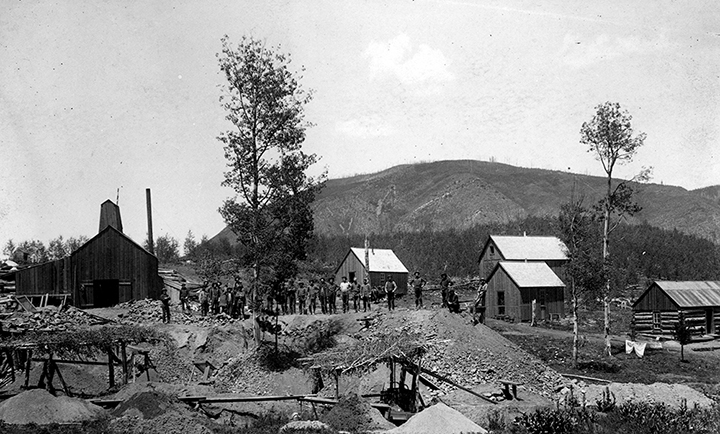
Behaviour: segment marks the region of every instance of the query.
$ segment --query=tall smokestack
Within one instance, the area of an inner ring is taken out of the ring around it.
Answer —
[[[151,193],[150,188],[147,188],[146,191],[147,214],[148,226],[148,244],[150,253],[154,254],[154,240],[153,233],[152,216]]]

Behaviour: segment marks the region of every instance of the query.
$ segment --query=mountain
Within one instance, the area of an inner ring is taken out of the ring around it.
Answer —
[[[576,195],[585,195],[587,205],[592,205],[602,198],[606,185],[606,178],[550,170],[522,168],[499,163],[467,160],[459,160],[397,166],[377,173],[330,180],[315,203],[316,231],[322,234],[356,234],[467,228],[479,224],[502,223],[532,215],[557,215],[562,204],[568,201],[574,189]],[[637,201],[644,209],[629,222],[637,223],[645,221],[654,226],[697,235],[720,243],[720,186],[692,191],[679,187],[655,184],[634,184]]]
[[[568,201],[572,193],[584,196],[586,205],[590,206],[602,198],[606,187],[606,178],[540,169],[527,169],[499,163],[468,160],[456,160],[397,166],[377,173],[329,180],[314,204],[316,233],[330,235],[344,235],[428,230],[433,231],[468,228],[480,224],[503,223],[529,216],[557,215],[562,204]],[[692,191],[679,187],[655,184],[632,184],[636,192],[635,198],[644,210],[628,221],[635,223],[647,221],[650,225],[697,235],[720,244],[720,185]],[[212,240],[223,238],[232,241],[234,235],[226,228]]]

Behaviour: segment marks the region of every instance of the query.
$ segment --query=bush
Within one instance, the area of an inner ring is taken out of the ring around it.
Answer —
[[[567,408],[569,409],[541,409],[529,414],[524,414],[516,418],[513,424],[521,430],[515,432],[534,434],[572,434],[586,432],[592,432],[595,417],[593,413],[585,409]]]

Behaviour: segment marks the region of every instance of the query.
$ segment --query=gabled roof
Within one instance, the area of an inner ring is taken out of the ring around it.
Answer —
[[[516,262],[500,261],[490,275],[488,281],[492,279],[498,269],[502,268],[518,288],[558,287],[565,287],[564,283],[552,270],[545,262]]]
[[[82,250],[104,234],[105,232],[112,231],[116,233],[134,245],[148,255],[156,258],[156,255],[152,254],[139,244],[137,243],[128,236],[122,232],[112,226],[107,226],[95,236],[89,240],[84,244],[73,252],[70,256],[75,256],[78,252]]]
[[[392,250],[388,249],[375,249],[371,248],[369,251],[369,272],[387,272],[406,273],[409,271],[406,268]],[[360,262],[365,265],[365,248],[351,248],[349,254],[351,253],[355,255]]]
[[[637,300],[634,304],[635,305],[641,300],[655,284],[676,304],[681,308],[699,307],[720,306],[720,281],[655,281]]]
[[[533,261],[556,260],[567,260],[567,249],[565,245],[558,237],[552,236],[518,236],[490,235],[481,253],[482,258],[490,242],[492,241],[505,260],[524,260]]]

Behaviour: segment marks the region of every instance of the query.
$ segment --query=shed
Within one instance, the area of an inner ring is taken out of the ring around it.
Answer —
[[[484,276],[488,281],[490,275],[495,269],[497,264],[501,261],[544,262],[562,279],[564,278],[564,266],[569,260],[566,253],[567,249],[565,245],[557,236],[520,236],[490,235],[481,251],[479,259],[480,276]]]
[[[486,316],[491,317],[505,317],[513,320],[528,321],[532,320],[532,301],[536,300],[536,309],[535,316],[537,320],[560,318],[564,315],[564,292],[565,284],[545,262],[521,262],[499,261],[488,278],[488,291],[486,295]]]
[[[16,273],[16,294],[29,296],[50,294],[55,295],[69,294],[74,305],[78,307],[100,307],[109,306],[125,301],[159,297],[163,283],[158,274],[158,259],[122,232],[119,210],[116,205],[106,201],[101,207],[100,232],[80,247],[68,257],[20,270]]]
[[[672,335],[681,315],[694,334],[704,334],[717,333],[720,322],[720,281],[658,281],[651,283],[635,302],[632,307],[636,331],[646,333]]]
[[[347,277],[351,282],[354,277],[360,282],[367,277],[372,287],[383,287],[389,276],[391,276],[397,286],[397,295],[404,294],[407,292],[408,270],[391,249],[377,249],[371,248],[367,250],[367,257],[369,264],[369,271],[365,265],[366,248],[351,248],[337,268],[334,274],[336,282],[339,282],[343,276]]]

